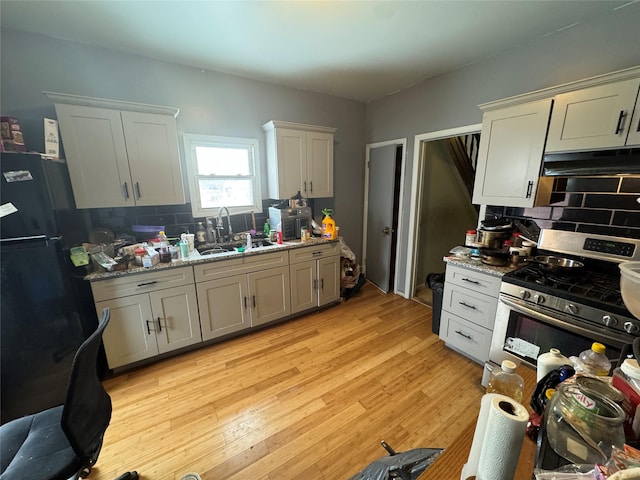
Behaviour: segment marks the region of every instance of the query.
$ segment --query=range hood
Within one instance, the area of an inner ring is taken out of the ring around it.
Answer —
[[[631,149],[626,149],[580,152],[549,153],[544,155],[542,176],[586,176],[632,174],[640,174],[640,147]]]

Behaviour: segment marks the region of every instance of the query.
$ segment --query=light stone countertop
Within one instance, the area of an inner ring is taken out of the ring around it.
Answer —
[[[523,263],[516,266],[509,265],[503,266],[493,266],[485,264],[479,259],[472,259],[469,257],[446,256],[442,259],[446,263],[466,268],[480,272],[489,274],[497,277],[501,277],[505,274],[513,271],[525,265]]]
[[[201,256],[195,249],[188,259],[173,261],[170,263],[158,263],[152,267],[132,266],[124,270],[111,272],[107,271],[99,271],[93,272],[85,276],[84,279],[90,281],[96,281],[121,277],[129,275],[159,271],[169,269],[228,260],[234,258],[240,258],[280,251],[338,242],[338,240],[325,240],[318,238],[313,238],[303,243],[300,241],[290,241],[262,247],[254,247],[241,253],[236,251],[216,253],[217,254]]]

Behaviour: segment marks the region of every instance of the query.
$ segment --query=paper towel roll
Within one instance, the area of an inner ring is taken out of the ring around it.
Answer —
[[[506,396],[498,394],[487,394],[482,397],[480,411],[468,460],[462,469],[461,480],[475,476],[477,480],[511,480],[515,472],[529,416],[526,408],[514,400]]]

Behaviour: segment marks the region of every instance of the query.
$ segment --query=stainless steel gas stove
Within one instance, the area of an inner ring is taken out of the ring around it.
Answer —
[[[543,229],[538,244],[538,255],[560,256],[579,262],[583,265],[572,268],[553,268],[546,264],[529,262],[523,267],[503,276],[490,353],[490,360],[498,365],[505,358],[517,359],[535,367],[538,355],[557,347],[566,356],[578,355],[595,341],[602,343],[607,347],[607,353],[614,366],[629,354],[632,342],[640,333],[640,319],[634,318],[624,305],[620,292],[620,275],[618,264],[622,261],[640,261],[640,240]]]

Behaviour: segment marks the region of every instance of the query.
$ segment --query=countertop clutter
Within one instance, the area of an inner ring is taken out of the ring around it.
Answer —
[[[288,241],[281,244],[276,243],[268,245],[254,247],[241,251],[233,250],[203,255],[199,253],[197,249],[193,250],[186,259],[182,259],[174,260],[168,263],[158,263],[150,267],[131,265],[126,270],[106,271],[99,271],[93,272],[85,276],[85,280],[92,281],[97,281],[153,271],[158,271],[182,267],[189,265],[194,265],[228,260],[232,258],[240,258],[258,255],[281,250],[289,250],[298,248],[337,242],[337,240],[327,240],[320,238],[312,238],[304,242],[300,241]]]

